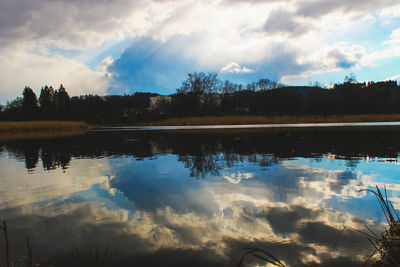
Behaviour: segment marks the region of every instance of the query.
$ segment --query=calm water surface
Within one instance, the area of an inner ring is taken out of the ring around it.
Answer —
[[[399,195],[400,189],[400,127],[395,127],[361,128],[255,129],[156,131],[122,131],[90,132],[81,136],[45,139],[0,141],[0,220],[7,220],[13,256],[20,264],[26,249],[25,242],[27,236],[32,244],[34,258],[60,266],[75,266],[78,260],[75,251],[89,262],[98,246],[106,258],[109,266],[236,266],[246,247],[257,247],[268,251],[291,266],[362,266],[363,261],[372,249],[365,237],[353,231],[345,231],[333,249],[336,238],[345,225],[360,230],[366,225],[378,232],[382,231],[385,222],[375,198],[369,193],[358,190],[377,185],[387,187],[389,196],[396,208],[400,207]],[[266,266],[263,262],[249,256],[245,261],[245,266]],[[0,254],[4,255],[3,233],[1,233]],[[0,256],[0,265],[4,265],[4,257]]]

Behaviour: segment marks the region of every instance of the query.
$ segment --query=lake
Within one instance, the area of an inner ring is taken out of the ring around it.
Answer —
[[[12,256],[14,261],[23,266],[27,248],[26,241],[28,237],[35,261],[60,266],[95,266],[94,261],[105,258],[106,266],[236,266],[248,248],[258,248],[267,251],[290,266],[361,266],[373,250],[365,236],[354,230],[346,230],[338,237],[345,226],[364,231],[366,225],[377,233],[381,232],[386,222],[374,195],[362,190],[377,186],[385,188],[396,209],[400,207],[399,195],[400,189],[400,127],[377,127],[327,127],[236,129],[166,129],[162,130],[130,129],[112,129],[88,132],[82,135],[56,138],[0,141],[0,220],[7,221]],[[249,254],[244,260],[243,266],[265,266],[265,262]],[[0,265],[4,265],[4,233],[0,231]]]

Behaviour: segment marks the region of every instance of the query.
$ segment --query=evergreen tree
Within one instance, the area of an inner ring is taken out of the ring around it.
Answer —
[[[41,92],[39,97],[39,101],[41,113],[41,118],[46,119],[50,119],[54,118],[54,99],[55,91],[52,86],[48,87],[47,85],[43,88],[41,88]]]
[[[61,84],[59,89],[55,92],[55,108],[58,120],[59,119],[63,119],[66,117],[70,100],[70,98],[68,94],[62,84]]]
[[[23,91],[23,97],[22,106],[24,117],[25,119],[30,120],[35,119],[37,110],[38,103],[36,95],[30,87],[25,87]]]

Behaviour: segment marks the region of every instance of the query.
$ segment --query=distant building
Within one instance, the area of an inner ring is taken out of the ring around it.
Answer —
[[[164,96],[158,95],[160,96],[154,96],[150,97],[149,106],[149,110],[154,110],[158,108],[160,104],[164,103],[168,103],[168,104],[172,102],[172,97],[170,96]]]

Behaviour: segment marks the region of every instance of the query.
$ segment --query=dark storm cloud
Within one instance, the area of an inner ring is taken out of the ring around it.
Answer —
[[[306,219],[313,219],[318,216],[322,212],[313,210],[300,206],[293,206],[289,208],[287,207],[274,207],[268,210],[266,216],[274,232],[281,234],[286,234],[293,233],[297,231],[298,225],[299,220]]]
[[[300,243],[293,240],[288,240],[282,243],[278,242],[259,240],[254,240],[252,241],[244,239],[226,239],[225,241],[229,246],[232,263],[230,266],[236,266],[240,258],[246,251],[244,248],[258,248],[268,252],[278,259],[285,262],[289,266],[342,266],[359,266],[363,263],[356,257],[360,255],[355,255],[353,257],[347,257],[343,255],[339,257],[334,257],[331,253],[327,252],[324,253],[314,247],[309,246],[305,243]],[[249,263],[256,265],[265,264],[265,262],[249,255],[244,261],[243,266],[253,266]],[[314,256],[321,262],[310,261],[306,263],[305,255]],[[361,251],[364,247],[356,247],[360,250],[356,254],[362,253]],[[366,256],[370,250],[363,250]],[[352,242],[354,245],[354,238]],[[260,255],[264,255],[261,252]]]
[[[344,171],[338,175],[336,180],[332,182],[329,183],[329,188],[334,192],[338,194],[341,194],[342,189],[347,185],[349,185],[352,180],[356,180],[357,178],[357,174],[351,171]]]
[[[176,247],[155,249],[150,238],[145,238],[125,230],[129,227],[125,222],[105,222],[101,224],[93,223],[97,215],[92,206],[86,204],[68,214],[51,217],[32,215],[25,215],[20,208],[2,209],[2,214],[7,220],[13,256],[18,257],[25,255],[25,241],[28,236],[34,245],[34,257],[42,262],[52,263],[58,266],[81,266],[76,253],[85,261],[93,261],[91,254],[98,248],[101,256],[105,258],[106,266],[146,266],[150,267],[157,266],[206,266],[226,266],[225,259],[210,248],[199,249],[181,248]],[[187,234],[194,234],[189,232],[182,232],[180,236]],[[0,249],[4,252],[4,246],[1,242]],[[107,247],[108,253],[103,254]]]
[[[89,0],[78,1],[58,0],[54,1],[48,0],[27,1],[13,0],[0,0],[0,44],[8,44],[24,40],[63,40],[78,45],[86,43],[91,34],[103,34],[117,29],[122,19],[132,13],[135,8],[140,5],[142,1],[119,0],[115,1],[111,1],[103,0],[99,1]]]
[[[329,52],[328,55],[329,58],[334,59],[336,67],[338,68],[347,69],[354,67],[359,61],[355,60],[356,59],[360,60],[362,56],[361,54],[357,53],[354,55],[354,59],[350,59],[350,56],[353,56],[348,54],[347,55],[338,49],[336,49]]]
[[[306,25],[303,23],[298,22],[293,19],[295,18],[294,14],[283,9],[279,9],[271,12],[267,20],[264,25],[263,30],[269,33],[284,33],[288,34],[292,36],[297,36],[306,33],[311,30],[311,26]]]
[[[335,12],[340,12],[344,14],[348,14],[361,15],[366,12],[375,12],[384,8],[391,7],[389,6],[399,4],[398,0],[354,0],[350,1],[346,0],[332,0],[324,1],[316,0],[308,1],[302,0],[304,1],[299,1],[295,4],[297,8],[297,14],[302,16],[311,17],[317,18]]]
[[[260,4],[277,3],[287,2],[284,0],[223,0],[221,3],[225,5],[245,4],[256,4],[254,5]]]

